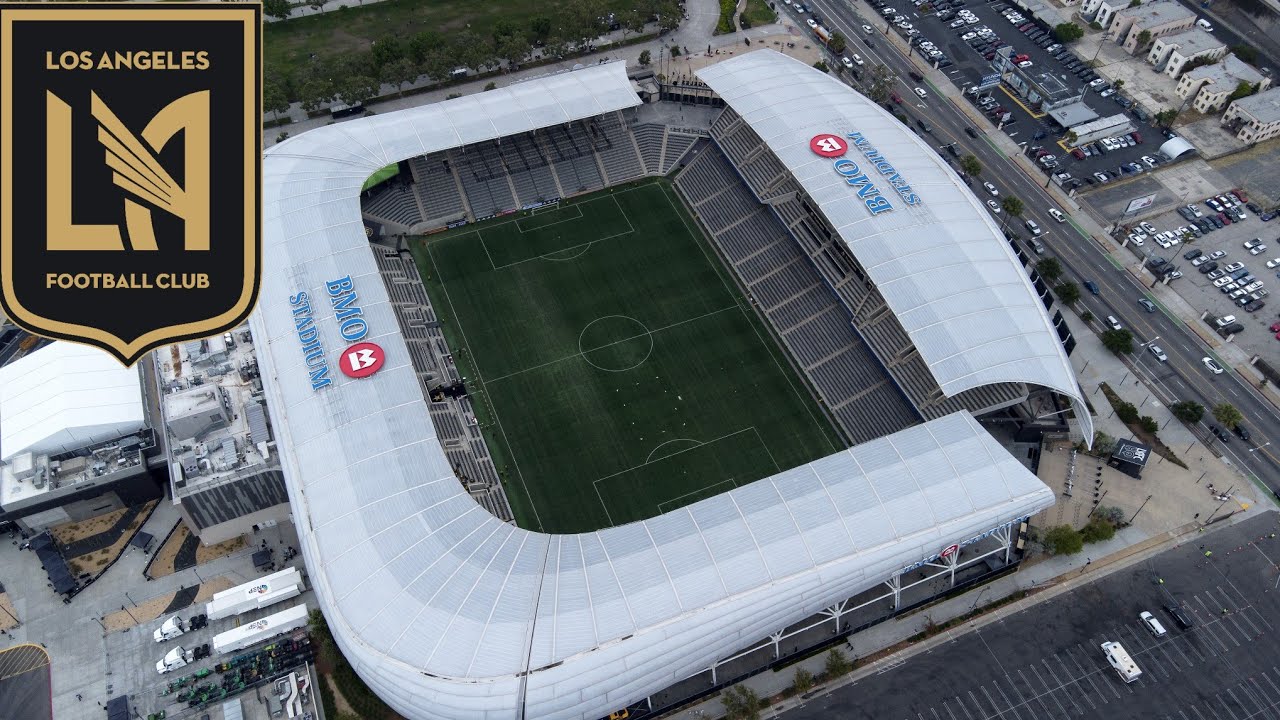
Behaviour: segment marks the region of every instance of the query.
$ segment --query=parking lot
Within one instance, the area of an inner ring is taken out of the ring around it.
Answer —
[[[1179,243],[1165,249],[1155,245],[1152,233],[1134,225],[1132,233],[1123,233],[1117,238],[1123,240],[1136,236],[1144,238],[1141,247],[1130,240],[1127,247],[1150,264],[1157,257],[1170,261],[1153,268],[1158,274],[1174,268],[1183,274],[1170,284],[1193,307],[1211,313],[1205,324],[1212,328],[1216,318],[1233,315],[1241,326],[1233,341],[1273,361],[1280,360],[1280,348],[1270,327],[1277,321],[1279,305],[1270,294],[1280,283],[1280,223],[1261,221],[1256,213],[1244,206],[1237,209],[1246,219],[1222,226],[1199,236],[1183,235]],[[1190,227],[1193,222],[1205,223],[1209,217],[1217,216],[1207,204],[1201,202],[1193,205],[1202,217],[1190,220],[1176,212],[1166,212],[1144,221],[1158,235]],[[1253,279],[1246,285],[1261,282],[1261,286],[1242,294],[1240,286],[1222,291],[1232,283],[1220,281],[1228,273],[1241,276],[1235,280]],[[1244,245],[1249,244],[1256,250],[1255,240],[1261,240],[1262,251],[1254,254]],[[1258,301],[1257,306],[1241,303],[1246,298]],[[1242,263],[1242,268],[1227,271],[1234,263]],[[1196,253],[1206,256],[1203,260],[1196,258]]]
[[[1011,47],[1015,58],[1025,56],[1021,61],[1029,73],[1047,72],[1072,90],[1094,83],[1083,101],[1102,117],[1127,111],[1120,103],[1129,101],[1087,67],[1087,58],[1078,58],[1051,37],[1051,28],[1026,14],[1014,15],[1014,22],[1002,14],[1016,9],[1002,2],[980,3],[963,0],[940,0],[937,12],[921,12],[912,0],[872,0],[884,23],[875,30],[896,32],[910,40],[913,51],[947,74],[958,88],[976,86],[984,76],[995,74],[991,60],[1003,45]],[[1004,85],[967,95],[973,103],[984,103],[983,112],[1012,138],[1026,146],[1039,145],[1058,157],[1058,172],[1069,172],[1082,186],[1105,182],[1128,173],[1120,168],[1137,162],[1143,171],[1149,171],[1152,165],[1143,161],[1143,155],[1162,162],[1157,149],[1167,135],[1129,112],[1139,142],[1112,149],[1091,145],[1087,156],[1076,159],[1060,141],[1063,131],[1046,115],[1028,106]],[[1095,173],[1106,173],[1108,177],[1098,178]],[[1073,70],[1067,64],[1079,63]]]
[[[1239,525],[1203,535],[1141,563],[1116,572],[904,660],[884,662],[875,673],[785,714],[789,718],[832,717],[889,720],[929,718],[1037,720],[1052,717],[1172,718],[1226,720],[1276,716],[1280,700],[1280,656],[1273,620],[1280,609],[1280,592],[1276,592],[1280,541],[1269,536],[1277,530],[1277,513],[1266,513]],[[1100,644],[1118,640],[1141,670],[1141,675],[1127,685],[1105,659]],[[1151,611],[1168,632],[1157,638],[1137,617],[1142,611]],[[1176,604],[1191,621],[1190,629],[1180,629],[1165,607]]]

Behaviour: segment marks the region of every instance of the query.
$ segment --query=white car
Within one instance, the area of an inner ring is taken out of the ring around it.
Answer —
[[[1109,182],[1108,176],[1100,172],[1095,172],[1093,175],[1094,178],[1098,180],[1100,184],[1105,184]]]
[[[1243,248],[1250,249],[1259,245],[1263,244],[1260,238],[1254,238],[1254,239],[1243,242]]]
[[[1105,322],[1107,326],[1114,330],[1121,330],[1122,326],[1117,318],[1109,315],[1110,316],[1106,316]]]
[[[860,66],[865,65],[865,61],[857,53],[852,56],[854,63]]]
[[[1138,224],[1147,234],[1152,235],[1156,234],[1157,232],[1156,228],[1148,222],[1144,221]]]
[[[1229,264],[1223,269],[1227,272],[1230,273],[1243,268],[1244,266],[1243,262],[1238,261]]]
[[[1059,223],[1064,223],[1066,219],[1065,215],[1059,210],[1055,208],[1048,208],[1047,213],[1052,217]]]
[[[1259,245],[1252,248],[1249,251],[1251,255],[1259,255],[1267,251],[1267,247],[1264,243],[1263,245]]]
[[[915,87],[914,90],[915,94],[921,98],[926,98],[927,94],[925,90],[919,87]]]
[[[1138,233],[1128,235],[1128,240],[1137,246],[1141,246],[1145,243],[1145,238],[1142,234]]]
[[[1031,68],[1034,64],[1031,60],[1027,60],[1017,63],[1019,68]]]
[[[841,63],[847,68],[853,68],[853,63],[849,57],[845,56],[841,58]]]
[[[862,25],[861,28],[865,34],[873,34],[874,30],[870,25]]]
[[[1266,261],[1266,267],[1269,269],[1273,269],[1280,266],[1280,259],[1274,259]]]
[[[816,28],[817,24],[813,18],[806,18],[806,24],[811,28]]]
[[[1202,358],[1202,362],[1209,371],[1216,375],[1224,374],[1224,368],[1211,358],[1209,357]]]
[[[983,188],[993,196],[999,196],[999,191],[995,186],[989,182],[983,182]]]
[[[1158,164],[1156,160],[1150,156],[1142,156],[1142,161],[1150,168],[1155,168]]]
[[[1213,281],[1214,288],[1221,288],[1226,285],[1233,282],[1233,279],[1229,275],[1225,275]]]
[[[1149,345],[1149,351],[1161,362],[1166,362],[1168,358],[1160,346],[1156,345]]]
[[[992,200],[987,200],[986,203],[987,205],[993,213],[998,214],[1001,212],[1001,207],[996,201]]]
[[[968,32],[961,36],[961,40],[965,42],[973,39],[977,37],[977,33],[973,32]]]

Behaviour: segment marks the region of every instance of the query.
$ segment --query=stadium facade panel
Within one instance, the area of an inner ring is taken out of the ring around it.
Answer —
[[[539,535],[502,522],[480,507],[464,490],[444,455],[362,225],[359,198],[364,179],[385,165],[431,152],[611,111],[637,103],[620,63],[545,78],[432,106],[345,122],[305,133],[269,149],[264,164],[265,280],[252,325],[281,460],[310,577],[335,639],[362,678],[397,711],[410,718],[597,718],[681,680],[767,634],[887,580],[903,568],[1053,504],[1053,493],[963,411],[922,424],[642,522],[576,535]],[[924,153],[928,149],[904,144],[906,129],[887,118],[864,131],[881,146]],[[926,184],[944,182],[935,166],[913,167]],[[376,346],[378,367],[369,375],[358,351]],[[869,103],[841,85],[849,112]],[[1012,369],[998,380],[1027,380]]]

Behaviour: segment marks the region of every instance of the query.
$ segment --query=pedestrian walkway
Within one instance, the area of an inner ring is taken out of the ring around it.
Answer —
[[[304,3],[292,5],[292,11],[287,18],[279,18],[264,14],[264,22],[278,22],[327,13],[334,12],[347,7],[360,7],[377,3],[384,0],[331,0],[322,5],[319,9],[311,5]]]

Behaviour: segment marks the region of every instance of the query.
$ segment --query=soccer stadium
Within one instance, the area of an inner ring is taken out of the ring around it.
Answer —
[[[270,148],[264,162],[265,281],[252,326],[293,512],[317,597],[340,648],[367,684],[398,712],[410,718],[598,718],[627,707],[635,717],[670,705],[672,687],[705,693],[796,652],[810,650],[933,594],[956,588],[958,576],[1009,567],[1022,522],[1053,502],[1053,494],[982,422],[1074,413],[1072,432],[1091,439],[1090,418],[1038,280],[956,173],[934,150],[880,107],[824,73],[777,52],[762,49],[700,70],[701,102],[674,114],[642,100],[621,62],[592,66],[414,109],[351,120],[301,134]]]

